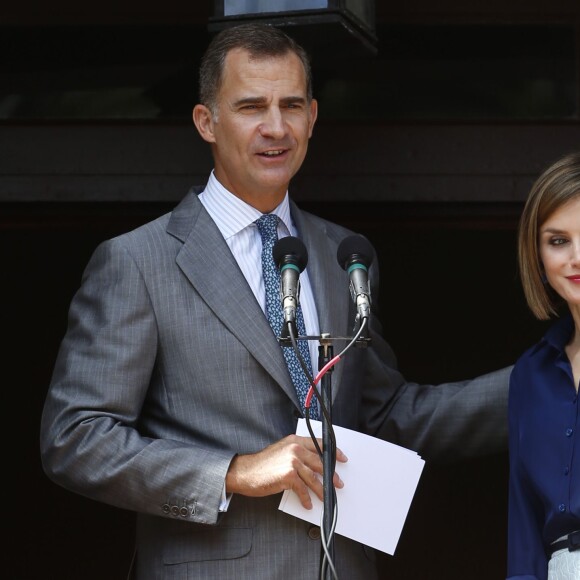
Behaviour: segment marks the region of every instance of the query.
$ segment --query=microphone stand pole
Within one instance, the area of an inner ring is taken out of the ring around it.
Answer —
[[[321,377],[321,395],[324,406],[328,412],[328,420],[322,412],[323,472],[323,537],[326,544],[326,552],[322,556],[328,558],[334,567],[334,534],[333,530],[335,510],[335,492],[333,484],[333,476],[335,468],[335,459],[336,451],[330,433],[332,426],[331,368]],[[329,333],[322,333],[320,337],[319,356],[319,370],[323,369],[326,364],[333,358],[333,349]],[[327,565],[326,569],[325,580],[332,580],[331,567]]]
[[[336,463],[336,448],[334,439],[332,435],[332,404],[331,373],[334,367],[330,366],[322,376],[320,382],[320,396],[327,413],[321,412],[322,437],[323,487],[323,512],[321,528],[321,540],[323,540],[321,559],[321,580],[336,580],[335,562],[334,537],[336,509],[336,494],[333,482]],[[332,340],[352,340],[345,338],[331,338],[330,333],[322,333],[319,337],[319,348],[318,367],[320,372],[334,359]],[[283,327],[279,343],[284,346],[291,346],[289,329]],[[366,347],[371,340],[366,335],[355,339],[355,346]],[[316,337],[303,337],[309,340]]]

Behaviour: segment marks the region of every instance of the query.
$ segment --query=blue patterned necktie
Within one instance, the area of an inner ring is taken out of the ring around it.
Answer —
[[[283,322],[283,313],[280,295],[280,271],[274,261],[272,251],[275,244],[278,239],[277,230],[279,219],[276,214],[264,214],[255,222],[262,238],[262,265],[266,296],[266,312],[268,320],[276,336],[281,337]],[[303,411],[306,396],[309,389],[309,382],[304,373],[293,346],[281,347]],[[299,351],[311,375],[312,375],[310,354],[307,340],[298,340]],[[298,304],[296,314],[296,323],[298,336],[306,336],[306,331],[300,304]],[[310,408],[310,418],[319,420],[318,405],[315,397],[313,397]]]

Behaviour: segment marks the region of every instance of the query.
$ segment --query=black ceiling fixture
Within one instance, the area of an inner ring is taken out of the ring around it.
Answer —
[[[282,27],[315,56],[323,54],[337,56],[359,54],[376,54],[378,41],[376,37],[375,16],[375,0],[214,0],[214,15],[209,19],[208,31],[212,33],[243,22],[259,20],[278,27]]]

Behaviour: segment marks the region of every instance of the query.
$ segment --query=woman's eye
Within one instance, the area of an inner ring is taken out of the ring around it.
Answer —
[[[564,244],[568,241],[566,240],[568,239],[560,237],[550,238],[549,243],[550,245],[557,246]]]

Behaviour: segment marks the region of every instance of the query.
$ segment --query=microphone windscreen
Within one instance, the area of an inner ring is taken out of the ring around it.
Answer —
[[[286,263],[292,263],[296,265],[302,273],[308,263],[308,255],[307,250],[304,244],[298,237],[288,236],[280,239],[275,243],[272,250],[274,261],[279,267]]]
[[[342,240],[337,249],[337,260],[342,269],[346,269],[347,263],[354,261],[361,263],[368,268],[372,263],[374,255],[374,251],[372,246],[368,239],[362,235],[358,234],[346,237]]]

